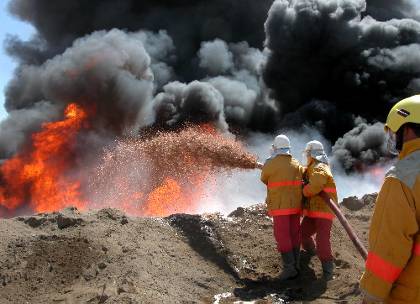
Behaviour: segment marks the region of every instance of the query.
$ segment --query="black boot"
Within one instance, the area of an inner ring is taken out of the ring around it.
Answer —
[[[298,276],[298,272],[296,268],[295,256],[293,251],[292,251],[285,253],[281,253],[283,264],[283,270],[279,276],[279,280],[283,281],[295,279]]]
[[[297,247],[293,249],[294,256],[295,260],[295,266],[299,273],[301,268],[300,263],[300,247]]]
[[[328,281],[333,279],[334,265],[334,264],[333,260],[330,261],[322,262],[323,275],[323,279]]]

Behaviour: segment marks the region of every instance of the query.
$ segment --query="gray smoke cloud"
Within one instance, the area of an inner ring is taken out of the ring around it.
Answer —
[[[384,1],[373,1],[370,11],[369,1],[359,0],[330,1],[324,0],[292,1],[278,0],[272,4],[265,26],[267,36],[266,43],[268,58],[264,67],[264,79],[268,87],[273,90],[273,96],[281,105],[282,111],[287,113],[299,110],[315,100],[322,100],[332,105],[341,121],[345,121],[342,127],[333,123],[330,115],[323,116],[315,115],[317,121],[323,120],[325,134],[330,140],[334,140],[348,130],[352,115],[361,115],[370,121],[375,120],[383,121],[393,102],[408,96],[413,90],[419,77],[420,58],[417,53],[420,43],[420,23],[413,19],[396,19],[379,21],[366,14],[370,12],[378,14],[378,10],[381,5],[387,6]],[[312,120],[309,114],[303,116],[308,123]],[[394,11],[396,7],[403,7],[394,3],[389,5]]]
[[[203,42],[198,54],[200,61],[199,66],[205,69],[212,74],[219,75],[225,73],[233,68],[233,54],[229,51],[227,43],[219,39],[217,39],[211,42]]]
[[[156,33],[148,31],[141,31],[134,34],[143,44],[146,51],[151,58],[151,69],[153,73],[155,86],[158,90],[166,84],[176,78],[175,72],[172,66],[176,61],[176,49],[172,39],[165,30],[161,30]]]
[[[204,80],[216,88],[224,96],[224,107],[228,124],[241,127],[245,126],[255,129],[269,129],[276,125],[278,120],[279,112],[278,104],[269,97],[268,91],[262,79],[262,67],[266,59],[266,55],[261,50],[251,47],[245,42],[228,44],[219,39],[213,41],[202,43],[202,46],[198,53],[200,61],[200,66],[203,71]],[[211,77],[215,74],[219,74],[220,76]]]
[[[222,131],[228,131],[228,126],[225,119],[224,110],[224,99],[220,92],[211,85],[204,82],[194,81],[188,84],[178,82],[172,82],[163,87],[164,92],[157,94],[154,102],[156,110],[158,123],[170,126],[176,126],[184,122],[191,123],[205,123],[210,121],[215,123],[218,128]]]
[[[0,135],[0,142],[4,142],[11,137],[10,131],[15,130],[22,135],[17,137],[13,147],[20,147],[24,138],[23,133],[39,129],[40,123],[52,119],[57,119],[57,113],[61,113],[67,104],[74,102],[84,106],[86,110],[95,112],[93,122],[93,127],[99,129],[104,128],[111,132],[118,134],[129,132],[134,132],[151,121],[153,85],[153,74],[151,68],[151,60],[142,43],[144,35],[128,34],[119,30],[113,30],[109,32],[100,31],[79,39],[61,55],[55,57],[39,66],[29,65],[20,66],[15,77],[8,86],[7,92],[6,107],[10,114],[8,118],[3,124],[16,127],[2,128]],[[14,150],[9,147],[1,157],[9,155]],[[48,100],[48,107],[44,104]]]
[[[27,139],[27,135],[33,132],[40,130],[41,124],[44,122],[53,120],[59,118],[62,112],[59,112],[57,107],[48,102],[40,101],[32,106],[24,109],[10,111],[8,117],[0,123],[0,154],[1,158],[8,158],[13,156],[16,152],[20,150]]]
[[[415,2],[411,0],[395,0],[391,1],[387,0],[367,0],[367,10],[365,14],[371,16],[379,21],[384,21],[389,20],[394,18],[398,19],[407,18],[413,18],[419,20],[420,15],[416,6]]]
[[[213,121],[223,131],[227,131],[229,126],[245,126],[269,124],[274,118],[267,115],[263,111],[277,114],[278,110],[275,102],[269,98],[261,78],[261,68],[266,56],[260,50],[250,47],[248,43],[228,43],[220,39],[203,42],[197,53],[198,64],[201,69],[201,80],[192,82],[188,85],[177,81],[171,83],[163,87],[163,92],[157,95],[154,102],[157,115],[157,123],[161,125],[176,126],[185,122],[200,122]]]
[[[376,162],[389,160],[390,156],[386,146],[386,138],[384,130],[384,124],[379,122],[373,124],[369,124],[364,120],[359,117],[355,119],[356,127],[339,138],[333,147],[332,146],[333,157],[332,161],[342,165],[344,169],[348,171],[356,169],[362,171],[366,165],[374,165]]]
[[[12,149],[3,149],[0,157],[5,157],[17,149],[31,133],[39,129],[41,116],[32,114],[41,102],[46,102],[50,105],[44,114],[47,120],[55,119],[67,103],[75,101],[96,111],[93,127],[105,133],[119,135],[134,134],[143,127],[152,125],[166,129],[176,128],[187,122],[198,123],[213,122],[222,130],[248,130],[270,132],[283,128],[298,128],[304,125],[316,129],[333,142],[355,127],[354,116],[362,115],[368,122],[383,121],[392,103],[420,90],[420,24],[417,20],[419,14],[412,0],[267,0],[257,1],[205,0],[166,1],[103,0],[81,1],[10,0],[9,7],[11,13],[34,26],[37,34],[27,42],[14,37],[8,37],[5,48],[20,64],[6,91],[6,109],[12,114],[8,119],[8,132],[0,132],[0,143],[7,140],[15,129],[19,137]],[[338,146],[340,153],[368,162],[374,157],[382,158],[381,148],[360,144],[358,149],[343,143],[350,137],[345,135]],[[353,130],[362,142],[373,138]],[[339,159],[347,165],[355,163],[346,156]],[[355,129],[364,127],[364,122],[358,121]],[[373,132],[376,141],[382,138]]]
[[[228,78],[223,76],[220,76],[215,78],[209,79],[208,82],[219,91],[222,95],[224,99],[224,108],[226,112],[226,116],[228,120],[239,125],[248,125],[250,120],[257,97],[257,93],[253,90],[250,89],[242,82]]]
[[[64,52],[75,40],[96,30],[110,30],[115,27],[129,31],[131,36],[141,42],[151,60],[150,67],[154,77],[154,94],[164,91],[163,87],[169,83],[176,81],[187,83],[199,80],[207,83],[208,78],[221,76],[228,77],[234,91],[230,92],[228,86],[223,86],[223,95],[227,97],[226,111],[235,123],[239,123],[243,127],[262,129],[272,128],[278,108],[265,92],[261,92],[261,71],[259,67],[264,56],[260,50],[264,39],[264,19],[273,0],[233,2],[229,0],[205,1],[183,1],[175,4],[167,1],[144,1],[140,3],[131,0],[119,1],[77,1],[72,3],[18,0],[11,0],[8,9],[17,17],[32,24],[38,30],[32,40],[24,42],[15,37],[10,37],[6,42],[7,51],[20,62],[22,68],[40,66],[47,60]],[[28,102],[16,97],[24,91],[21,86],[22,80],[18,72],[6,95],[7,109],[20,108],[31,105],[34,99],[41,100],[43,96],[33,88]],[[215,117],[212,112],[203,115],[203,110],[197,111],[197,116],[210,119]],[[239,101],[238,87],[247,94],[245,101]],[[190,118],[193,114],[179,113],[179,119]],[[27,86],[32,81],[27,77],[23,86]],[[127,114],[134,115],[137,109],[131,109]],[[125,119],[124,113],[119,113],[120,119]],[[252,99],[248,97],[255,94],[259,97]],[[34,83],[33,87],[40,87],[39,83]],[[239,87],[238,81],[246,84]],[[248,111],[255,110],[255,115]],[[232,101],[234,95],[238,96]]]
[[[166,0],[147,0],[143,1],[127,0],[116,1],[112,0],[98,0],[86,1],[80,0],[66,1],[20,0],[12,0],[9,4],[10,11],[17,17],[34,25],[37,30],[37,36],[29,42],[24,42],[14,39],[9,45],[12,54],[24,62],[32,64],[39,64],[55,55],[62,53],[76,39],[97,30],[109,30],[117,28],[133,32],[143,29],[153,31],[166,30],[173,39],[178,50],[177,55],[179,59],[178,72],[187,76],[195,70],[185,66],[196,53],[202,41],[208,41],[218,38],[230,42],[248,41],[253,47],[260,47],[264,39],[264,31],[263,24],[272,0],[244,0],[240,1],[218,0],[213,1],[199,0],[170,1]]]

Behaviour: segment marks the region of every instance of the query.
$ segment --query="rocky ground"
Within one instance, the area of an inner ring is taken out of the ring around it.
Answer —
[[[321,268],[317,257],[302,256],[302,277],[287,283],[281,283],[276,278],[281,268],[280,258],[276,252],[272,234],[272,222],[266,215],[263,204],[247,208],[239,208],[228,216],[216,214],[202,215],[175,215],[165,218],[132,218],[117,210],[109,209],[80,213],[75,209],[67,209],[62,212],[0,220],[0,304],[13,303],[236,303],[246,302],[265,303],[360,303],[360,294],[357,285],[364,263],[338,222],[335,223],[332,239],[336,267],[334,280],[327,282],[321,279]],[[371,195],[360,200],[353,198],[345,200],[341,207],[365,244],[375,196]]]

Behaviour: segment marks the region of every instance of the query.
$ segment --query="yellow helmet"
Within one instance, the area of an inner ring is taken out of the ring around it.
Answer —
[[[390,130],[395,133],[400,129],[400,127],[406,123],[411,123],[420,124],[420,95],[416,95],[411,97],[410,97],[403,100],[394,105],[394,106],[389,113],[387,119],[385,126],[385,130]]]

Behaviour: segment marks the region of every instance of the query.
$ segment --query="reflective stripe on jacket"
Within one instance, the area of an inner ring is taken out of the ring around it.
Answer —
[[[304,169],[297,160],[296,160],[289,155],[279,155],[269,160],[268,159],[262,169],[261,176],[261,181],[267,185],[267,195],[266,202],[269,216],[300,214],[302,210],[302,180]]]
[[[370,298],[375,298],[386,303],[420,303],[420,233],[419,229],[420,221],[420,139],[416,139],[405,144],[400,155],[400,159],[388,173],[377,199],[374,213],[372,218],[369,239],[369,253],[366,265],[366,269],[361,280],[361,287]]]
[[[303,190],[303,195],[308,198],[309,201],[303,212],[305,216],[316,218],[320,218],[332,220],[335,216],[331,210],[324,201],[318,194],[322,191],[326,192],[336,202],[338,201],[336,187],[331,171],[328,165],[315,160],[307,169],[305,175],[308,183]]]

